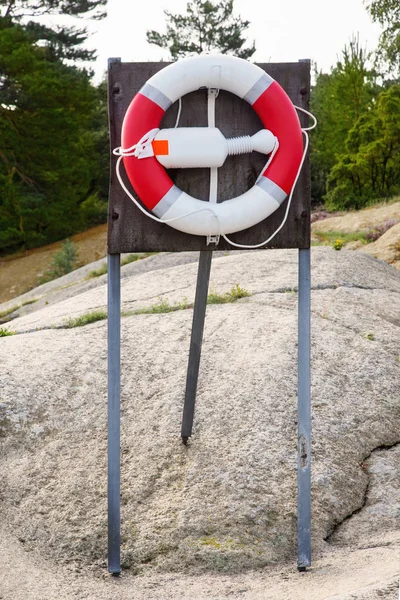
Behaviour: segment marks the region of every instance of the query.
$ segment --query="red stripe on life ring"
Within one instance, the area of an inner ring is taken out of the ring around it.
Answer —
[[[124,156],[123,161],[127,175],[141,201],[151,211],[170,189],[174,185],[164,168],[154,156],[141,160],[131,156]],[[159,127],[165,112],[159,105],[138,92],[128,107],[122,126],[122,148],[127,149],[134,145],[147,133],[151,130]]]
[[[265,128],[270,130],[279,140],[279,148],[270,166],[263,175],[272,181],[288,194],[291,190],[299,169],[303,153],[303,142],[300,122],[294,106],[284,90],[275,80],[263,93],[252,106],[260,118]]]

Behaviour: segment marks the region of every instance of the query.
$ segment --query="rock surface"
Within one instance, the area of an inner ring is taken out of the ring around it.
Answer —
[[[400,221],[400,201],[387,204],[383,204],[375,206],[358,211],[354,211],[331,217],[313,223],[312,227],[313,231],[338,231],[346,233],[352,233],[358,231],[367,230],[378,226],[388,221]]]
[[[297,331],[297,253],[292,251],[262,251],[217,257],[213,262],[211,288],[224,293],[237,283],[253,294],[232,304],[208,305],[193,438],[187,447],[179,439],[192,314],[190,309],[164,314],[135,315],[122,318],[122,561],[132,575],[158,571],[195,573],[233,572],[296,561]],[[105,279],[75,295],[54,301],[12,321],[9,326],[19,334],[1,339],[1,389],[0,408],[2,519],[5,541],[22,546],[29,556],[41,556],[50,564],[103,574],[106,560],[107,532],[106,481],[106,321],[74,329],[39,329],[63,325],[66,319],[106,305]],[[381,580],[368,582],[394,598],[393,573],[388,566],[398,561],[400,517],[398,508],[400,420],[400,274],[390,266],[362,253],[316,248],[312,250],[313,522],[313,550],[317,562],[328,553],[380,544],[392,557]],[[174,265],[174,255],[145,259],[122,283],[123,309],[130,310],[154,304],[161,297],[172,303],[193,298],[197,265],[192,263]],[[288,591],[274,596],[239,593],[237,597],[260,598],[293,598]],[[296,597],[331,598],[335,589],[323,596],[313,595]],[[341,598],[350,598],[351,589],[343,587]],[[100,591],[84,597],[109,598]]]
[[[400,269],[400,223],[397,223],[373,243],[363,246],[362,251],[383,260],[396,268]]]

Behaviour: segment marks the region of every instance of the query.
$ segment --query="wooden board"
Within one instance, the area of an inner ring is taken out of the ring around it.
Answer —
[[[160,224],[146,217],[125,194],[117,179],[115,169],[117,158],[111,154],[110,194],[109,198],[108,253],[115,254],[127,252],[213,250],[215,245],[206,246],[206,237],[188,235],[178,231],[166,224]],[[153,74],[165,67],[169,63],[124,63],[117,60],[109,62],[109,121],[111,150],[121,145],[121,128],[125,113],[133,97]],[[288,219],[284,227],[276,236],[268,247],[279,248],[308,248],[310,244],[310,210],[311,202],[309,161],[307,157],[295,191]],[[218,202],[240,195],[253,186],[266,161],[265,155],[254,153],[228,157],[224,165],[218,171]],[[262,127],[261,122],[249,104],[229,92],[221,91],[216,101],[216,125],[226,137],[255,134]],[[295,63],[275,63],[258,65],[279,82],[288,94],[294,104],[307,109],[309,100],[310,82],[310,63],[306,61]],[[208,201],[210,169],[180,169],[168,171],[176,185],[193,196]],[[203,89],[184,96],[182,100],[182,109],[179,126],[186,127],[207,126],[207,90]],[[235,242],[245,244],[257,244],[268,238],[280,225],[286,209],[287,199],[280,208],[264,221],[250,228],[229,236]],[[174,127],[179,106],[177,101],[167,112],[160,127]],[[222,237],[217,249],[224,250],[233,248]],[[134,193],[122,166],[123,178],[128,188]],[[300,118],[303,125],[307,124],[307,118],[303,114]]]

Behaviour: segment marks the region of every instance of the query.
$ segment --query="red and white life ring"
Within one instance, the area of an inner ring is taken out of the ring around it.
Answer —
[[[167,109],[182,96],[203,87],[223,89],[240,97],[251,105],[263,123],[264,128],[269,129],[279,139],[279,149],[270,165],[252,188],[240,196],[215,204],[206,203],[180,190],[173,182],[160,162],[153,156],[142,160],[130,155],[124,155],[123,161],[127,175],[136,193],[144,205],[163,221],[174,219],[169,225],[179,230],[194,235],[215,235],[232,233],[246,229],[265,219],[281,205],[292,189],[302,161],[303,145],[301,126],[294,106],[282,87],[261,68],[242,59],[223,55],[205,55],[181,60],[168,66],[152,76],[136,95],[127,110],[122,127],[122,149],[132,147],[148,132],[159,127]]]

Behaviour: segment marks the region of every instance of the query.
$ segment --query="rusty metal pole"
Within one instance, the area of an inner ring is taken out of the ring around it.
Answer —
[[[192,433],[193,421],[201,352],[206,310],[212,255],[212,251],[200,251],[200,253],[197,282],[193,317],[192,330],[189,354],[185,396],[183,415],[182,421],[181,436],[183,442],[185,445]]]

